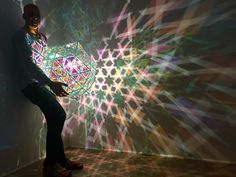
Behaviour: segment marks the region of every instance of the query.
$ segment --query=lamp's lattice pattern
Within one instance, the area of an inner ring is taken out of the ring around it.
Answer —
[[[42,47],[38,47],[38,45],[35,45],[33,54],[35,61],[40,68],[44,71],[47,76],[53,80],[60,81],[68,84],[68,87],[65,87],[65,89],[69,94],[70,98],[77,98],[81,95],[86,94],[91,87],[95,79],[95,73],[96,69],[95,64],[90,58],[81,45],[77,42],[71,43],[64,46],[46,47],[44,53]],[[42,53],[44,54],[42,58]]]

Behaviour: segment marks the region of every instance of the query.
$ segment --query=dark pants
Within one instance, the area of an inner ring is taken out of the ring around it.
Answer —
[[[50,166],[56,163],[65,161],[66,159],[64,151],[63,142],[61,136],[61,134],[66,117],[66,113],[62,107],[58,102],[55,95],[49,90],[44,86],[39,83],[32,83],[22,90],[22,91],[26,98],[28,98],[31,102],[39,107],[45,116],[47,123],[47,127],[46,148],[46,158],[44,162],[44,166]]]

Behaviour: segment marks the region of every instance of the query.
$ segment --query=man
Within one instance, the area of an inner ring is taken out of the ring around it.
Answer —
[[[23,95],[33,103],[39,107],[45,116],[47,123],[46,152],[46,157],[44,161],[44,165],[43,170],[44,175],[50,177],[68,177],[72,176],[70,170],[79,169],[83,169],[83,164],[67,159],[64,152],[63,143],[61,136],[61,134],[66,116],[65,112],[61,105],[57,102],[56,96],[67,96],[68,94],[63,88],[62,86],[68,86],[64,83],[58,82],[50,80],[37,65],[36,61],[42,59],[39,57],[43,57],[44,48],[47,46],[47,38],[43,34],[39,32],[40,16],[40,10],[35,4],[29,4],[24,7],[23,17],[25,21],[25,26],[16,33],[13,37],[13,46],[16,60],[18,68],[17,76],[19,77],[19,85],[22,91]],[[46,84],[50,87],[53,92],[46,88]]]

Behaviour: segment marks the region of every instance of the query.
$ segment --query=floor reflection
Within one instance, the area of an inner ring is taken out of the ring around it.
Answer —
[[[175,158],[170,158],[151,155],[146,155],[127,153],[110,152],[106,151],[87,150],[71,148],[66,150],[66,152],[69,157],[74,160],[78,160],[84,163],[85,167],[82,171],[74,171],[73,174],[74,177],[231,177],[235,176],[236,172],[236,165],[232,164],[220,163],[216,163],[197,160],[191,160]],[[41,169],[42,165],[42,160],[6,177],[42,177]]]

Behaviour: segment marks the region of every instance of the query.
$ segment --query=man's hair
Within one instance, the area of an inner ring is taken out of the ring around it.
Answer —
[[[31,11],[32,9],[40,11],[39,10],[39,9],[37,5],[33,4],[28,4],[24,6],[23,10],[24,12],[22,13],[27,14],[27,12]]]

